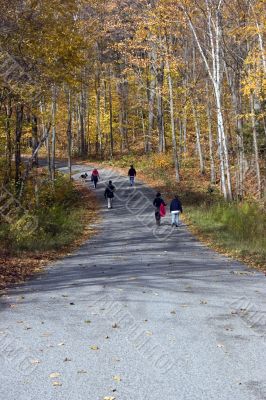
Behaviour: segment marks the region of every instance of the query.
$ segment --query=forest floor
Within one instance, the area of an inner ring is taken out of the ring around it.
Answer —
[[[152,202],[155,191],[137,180],[135,188],[129,187],[127,176],[101,168],[101,179],[96,192],[102,218],[98,233],[71,254],[56,262],[35,278],[11,288],[0,297],[0,346],[1,350],[0,379],[1,395],[6,400],[51,399],[92,400],[177,400],[229,400],[261,400],[266,398],[265,363],[266,350],[265,341],[265,275],[211,250],[194,238],[183,224],[180,228],[171,228],[169,217],[164,219],[161,227],[155,228]],[[103,193],[109,179],[113,179],[117,190],[113,210],[107,209]]]

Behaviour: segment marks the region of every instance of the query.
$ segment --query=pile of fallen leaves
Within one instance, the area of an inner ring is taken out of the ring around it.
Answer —
[[[63,257],[79,246],[96,233],[95,228],[92,224],[95,224],[99,217],[97,200],[95,194],[82,184],[76,181],[75,185],[82,197],[82,200],[85,211],[81,222],[84,227],[83,234],[74,241],[71,246],[63,247],[61,250],[40,252],[22,252],[16,255],[5,252],[0,253],[0,289],[2,289],[9,285],[23,282],[34,274],[42,272],[44,267],[51,262]]]

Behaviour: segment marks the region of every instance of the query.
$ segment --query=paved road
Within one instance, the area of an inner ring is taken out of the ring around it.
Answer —
[[[130,188],[125,177],[113,178],[118,190],[114,210],[107,210],[103,197],[104,184],[109,178],[109,171],[101,171],[102,180],[98,189],[103,219],[99,233],[74,253],[47,269],[45,273],[23,285],[11,289],[0,298],[0,398],[4,400],[99,400],[104,399],[129,400],[266,400],[266,382],[265,371],[266,351],[265,328],[266,322],[265,275],[254,272],[208,249],[192,237],[184,226],[172,231],[167,217],[158,230],[154,230],[153,212],[150,202],[154,196],[153,191],[138,183],[135,188]],[[76,166],[76,170],[84,170],[84,166]]]

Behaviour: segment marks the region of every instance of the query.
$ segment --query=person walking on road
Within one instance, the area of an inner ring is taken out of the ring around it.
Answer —
[[[98,170],[95,168],[92,172],[91,176],[91,180],[93,183],[96,190],[97,184],[98,182],[100,177],[99,174]]]
[[[135,179],[136,175],[136,171],[133,165],[131,165],[130,170],[129,168],[128,174],[130,181],[130,186],[133,186],[134,184]]]
[[[160,226],[161,221],[161,217],[165,216],[165,210],[166,204],[162,198],[161,195],[162,194],[158,192],[156,195],[156,197],[153,202],[154,207],[156,208],[155,213],[155,218],[157,226]]]
[[[183,211],[181,202],[177,195],[176,195],[172,201],[171,202],[170,207],[170,211],[172,218],[172,227],[174,226],[178,227],[179,225],[179,216]]]
[[[113,203],[115,187],[112,183],[112,181],[110,180],[107,187],[106,188],[104,194],[105,199],[107,199],[107,203],[108,209],[111,209],[113,207]]]

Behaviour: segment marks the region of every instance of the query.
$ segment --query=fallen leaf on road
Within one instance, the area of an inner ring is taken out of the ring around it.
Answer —
[[[51,384],[54,386],[62,386],[62,383],[55,381]]]
[[[51,378],[56,378],[61,376],[61,374],[57,372],[53,372],[55,373],[52,373],[48,376]]]
[[[31,364],[38,364],[42,363],[38,360],[31,360],[31,362],[30,360]]]

